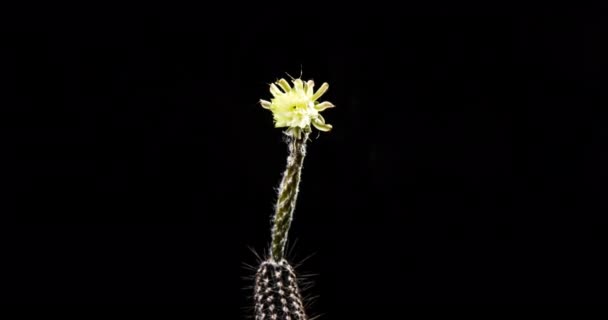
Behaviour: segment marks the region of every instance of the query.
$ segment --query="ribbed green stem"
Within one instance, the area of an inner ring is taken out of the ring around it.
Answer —
[[[255,306],[255,320],[306,320],[308,318],[304,309],[304,305],[297,278],[294,269],[285,259],[277,262],[271,259],[263,262],[258,269],[255,278],[254,296]]]
[[[279,193],[275,209],[275,213],[273,221],[271,249],[272,257],[275,261],[280,261],[283,259],[288,232],[293,218],[299,187],[301,172],[303,163],[306,153],[306,142],[310,133],[302,132],[302,134],[295,135],[288,138],[289,154],[286,169],[283,175],[281,183],[279,187]]]

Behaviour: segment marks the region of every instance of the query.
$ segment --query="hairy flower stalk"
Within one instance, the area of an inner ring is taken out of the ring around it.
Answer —
[[[313,126],[319,130],[326,132],[331,130],[332,126],[326,123],[320,112],[328,108],[334,107],[333,103],[316,101],[328,90],[328,84],[324,82],[318,90],[314,92],[314,82],[310,80],[304,83],[301,79],[292,79],[293,87],[284,78],[270,85],[270,91],[273,96],[272,101],[260,100],[261,107],[272,111],[275,127],[285,129],[289,151],[286,168],[279,187],[278,195],[272,227],[271,256],[261,264],[256,274],[255,287],[255,320],[307,320],[295,272],[284,256],[289,229],[292,222],[298,193],[303,162],[306,154],[306,143]]]
[[[275,261],[279,261],[283,259],[288,232],[293,218],[298,193],[302,167],[306,152],[306,141],[310,133],[306,132],[304,134],[294,137],[288,137],[289,153],[286,169],[283,175],[279,188],[279,193],[275,209],[275,213],[273,221],[272,232],[271,251],[272,257]]]

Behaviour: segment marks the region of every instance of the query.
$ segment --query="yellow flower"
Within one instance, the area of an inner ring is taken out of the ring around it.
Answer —
[[[260,103],[263,108],[271,110],[274,120],[275,128],[287,127],[287,134],[294,136],[299,137],[301,131],[307,132],[311,132],[311,124],[320,131],[330,131],[332,126],[326,122],[319,112],[335,106],[331,103],[326,101],[320,103],[317,101],[327,90],[329,86],[327,83],[323,83],[319,89],[313,93],[314,82],[311,80],[304,82],[300,79],[293,79],[293,88],[285,79],[281,79],[270,85],[270,91],[273,96],[272,101],[260,100]]]

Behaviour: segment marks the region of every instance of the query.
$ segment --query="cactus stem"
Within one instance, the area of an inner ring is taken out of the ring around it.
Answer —
[[[288,233],[293,217],[298,193],[302,167],[304,158],[306,154],[306,142],[310,133],[303,130],[302,134],[287,136],[287,143],[289,147],[289,155],[287,161],[287,165],[279,187],[277,202],[275,206],[275,214],[273,219],[271,249],[271,255],[274,261],[281,261],[284,257]]]

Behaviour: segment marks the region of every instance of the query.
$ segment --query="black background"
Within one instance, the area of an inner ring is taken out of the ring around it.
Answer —
[[[182,9],[116,13],[93,9],[73,15],[31,18],[2,35],[0,109],[2,152],[2,298],[3,302],[88,303],[186,303],[207,305],[206,312],[223,310],[223,318],[237,319],[246,317],[251,271],[241,265],[258,262],[249,247],[262,254],[269,239],[269,221],[286,154],[280,130],[273,128],[271,114],[256,103],[261,98],[269,99],[268,84],[287,75],[331,83],[325,98],[338,106],[323,113],[335,130],[327,134],[312,135],[291,237],[294,263],[311,256],[297,270],[314,274],[310,296],[320,296],[309,310],[328,319],[341,319],[384,304],[383,312],[403,311],[404,304],[471,303],[575,303],[604,302],[607,296],[604,259],[607,241],[606,90],[608,23],[598,15],[515,15],[455,13],[421,14],[323,14],[319,3],[314,14],[274,11],[238,15]]]

